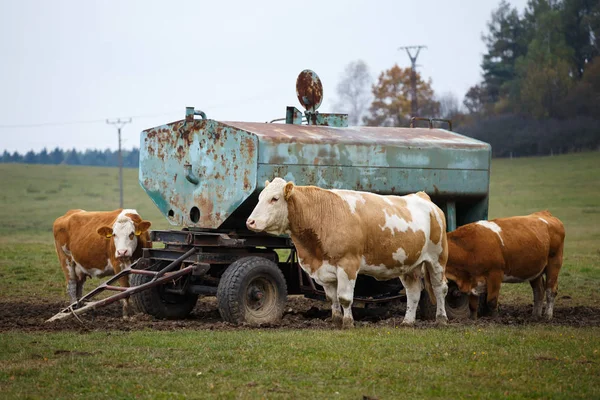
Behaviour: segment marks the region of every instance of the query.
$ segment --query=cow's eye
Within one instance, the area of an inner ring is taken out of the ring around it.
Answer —
[[[279,197],[278,196],[274,196],[271,200],[271,203],[274,203],[278,201],[279,199]]]
[[[131,240],[135,239],[134,238],[134,233],[132,233],[134,232],[130,233],[129,238]]]

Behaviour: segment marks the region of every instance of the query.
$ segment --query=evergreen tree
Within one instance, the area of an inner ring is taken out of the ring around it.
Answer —
[[[23,161],[28,164],[36,164],[38,160],[37,161],[37,156],[35,152],[32,149],[25,154]]]
[[[47,150],[46,148],[43,148],[39,154],[37,158],[38,158],[38,163],[41,164],[51,164],[51,160]]]
[[[516,9],[510,7],[509,3],[503,0],[498,7],[492,14],[491,20],[488,24],[489,34],[482,36],[488,50],[483,57],[482,66],[484,81],[483,85],[485,89],[482,93],[486,95],[486,103],[498,103],[503,97],[514,96],[514,89],[510,85],[516,74],[516,60],[527,53],[527,43],[524,39],[525,29]],[[497,112],[505,111],[501,108]]]
[[[65,154],[65,157],[63,163],[69,165],[79,165],[81,164],[79,156],[75,148],[73,148],[73,149]]]
[[[64,155],[63,150],[57,147],[49,154],[50,162],[52,164],[60,164],[62,163],[64,159]]]

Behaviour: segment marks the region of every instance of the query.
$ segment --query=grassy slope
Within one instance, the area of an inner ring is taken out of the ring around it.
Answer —
[[[566,230],[564,263],[559,278],[559,306],[600,304],[600,224],[600,152],[550,157],[494,160],[492,166],[492,178],[490,194],[490,219],[500,217],[530,213],[538,210],[547,209],[562,220]],[[504,302],[517,301],[521,303],[532,301],[529,285],[504,285],[501,294]],[[572,298],[560,298],[566,295]]]
[[[108,397],[182,398],[186,397],[359,398],[364,394],[381,398],[415,397],[540,398],[587,398],[600,396],[598,381],[600,358],[600,329],[592,328],[549,327],[542,324],[525,327],[454,327],[446,329],[359,329],[349,332],[239,330],[234,332],[165,332],[29,334],[7,333],[0,335],[0,390],[5,398],[28,397]],[[110,209],[118,206],[118,178],[116,169],[9,165],[0,165],[2,180],[0,242],[0,301],[37,295],[44,299],[64,299],[64,282],[55,258],[51,233],[52,220],[69,208]],[[566,252],[557,306],[599,305],[600,219],[600,152],[547,158],[500,160],[493,161],[490,218],[522,214],[546,208],[563,220],[567,228]],[[125,207],[136,208],[159,229],[168,226],[137,184],[137,170],[125,170]],[[528,285],[511,285],[503,288],[503,302],[531,302]],[[78,353],[61,353],[60,349]],[[559,298],[566,293],[571,299]]]

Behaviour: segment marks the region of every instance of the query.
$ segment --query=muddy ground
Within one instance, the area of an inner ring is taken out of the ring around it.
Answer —
[[[190,316],[183,320],[158,320],[144,314],[139,314],[130,320],[122,320],[121,315],[121,305],[116,303],[80,316],[81,321],[75,318],[48,323],[44,322],[67,305],[63,302],[44,302],[37,300],[30,302],[0,302],[0,332],[12,331],[45,332],[76,331],[80,332],[118,330],[125,331],[149,329],[160,330],[197,329],[218,330],[247,329],[251,327],[237,326],[225,322],[221,319],[214,298],[201,298]],[[542,324],[546,325],[579,327],[600,326],[600,308],[579,306],[561,306],[555,307],[554,319],[550,322],[532,320],[531,315],[532,305],[501,305],[499,318],[481,318],[477,321],[450,321],[450,325],[474,325],[478,326],[501,325],[505,326]],[[328,305],[322,302],[308,299],[298,296],[289,296],[283,319],[278,323],[261,328],[285,329],[332,329],[330,318],[331,314]],[[383,310],[372,310],[356,309],[354,313],[357,326],[392,327],[399,325],[404,314],[404,306],[400,304],[394,307]],[[428,321],[418,321],[415,328],[433,327],[436,323]]]

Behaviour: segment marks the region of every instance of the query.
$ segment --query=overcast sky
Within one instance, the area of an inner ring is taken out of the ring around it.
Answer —
[[[408,68],[410,62],[405,52],[397,50],[400,45],[427,45],[418,57],[419,71],[425,78],[431,78],[435,93],[453,92],[461,101],[468,88],[481,80],[480,61],[485,48],[480,37],[500,0],[340,1],[164,1],[0,0],[0,151],[38,151],[45,147],[117,149],[117,130],[104,122],[106,118],[134,118],[123,130],[123,148],[139,147],[139,133],[145,129],[183,118],[186,106],[193,106],[206,112],[209,118],[227,121],[265,121],[284,116],[286,105],[300,106],[295,95],[295,81],[299,72],[308,67],[318,73],[324,85],[324,99],[320,112],[331,112],[335,100],[335,88],[347,63],[359,59],[367,62],[373,77],[396,64]],[[511,4],[522,11],[527,0],[511,0]]]

